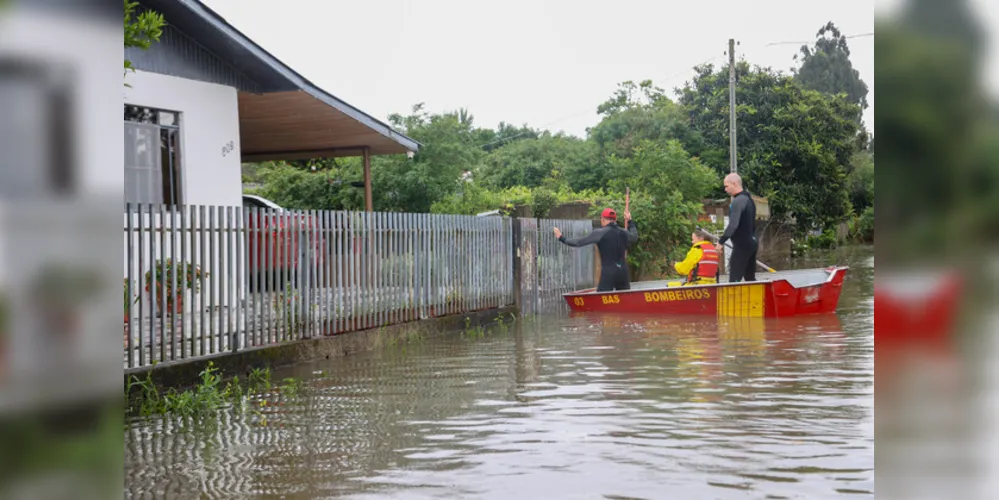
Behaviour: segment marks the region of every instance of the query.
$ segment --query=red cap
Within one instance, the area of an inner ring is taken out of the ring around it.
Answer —
[[[616,220],[617,216],[615,210],[611,208],[605,208],[602,213],[601,216],[603,218],[612,220]]]

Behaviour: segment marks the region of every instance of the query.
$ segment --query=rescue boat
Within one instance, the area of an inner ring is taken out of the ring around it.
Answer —
[[[718,284],[683,285],[683,280],[636,281],[628,291],[597,292],[595,287],[563,294],[572,312],[611,312],[679,315],[683,314],[738,317],[784,317],[808,314],[835,313],[849,266],[833,266],[833,267],[761,273],[757,273],[757,282],[728,283],[724,274]]]

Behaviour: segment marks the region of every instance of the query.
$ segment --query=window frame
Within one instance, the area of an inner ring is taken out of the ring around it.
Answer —
[[[162,182],[161,189],[162,202],[158,203],[143,201],[125,200],[129,203],[161,204],[169,207],[183,205],[186,197],[184,188],[185,172],[182,154],[181,139],[184,117],[184,113],[179,111],[125,102],[124,107],[123,125],[129,123],[139,123],[156,126],[159,130],[159,138],[160,154],[166,157],[166,163],[161,161],[159,167],[159,173]],[[132,112],[140,110],[148,113],[142,116],[129,115],[130,107]],[[172,116],[172,123],[162,123],[163,116]],[[126,164],[125,171],[129,170]]]

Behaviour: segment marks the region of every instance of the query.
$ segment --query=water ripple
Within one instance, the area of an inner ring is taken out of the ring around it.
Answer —
[[[258,412],[226,411],[211,422],[196,424],[168,418],[134,422],[125,432],[125,493],[133,498],[194,497],[245,498],[249,497],[462,498],[562,497],[645,498],[694,498],[801,498],[873,494],[873,314],[868,280],[844,286],[844,308],[839,315],[772,320],[717,320],[595,316],[553,318],[476,338],[443,338],[308,366],[276,377],[314,373],[299,397],[278,399]]]

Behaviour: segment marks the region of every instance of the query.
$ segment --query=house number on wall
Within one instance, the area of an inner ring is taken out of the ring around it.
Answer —
[[[234,141],[230,141],[222,147],[222,156],[224,157],[226,156],[234,150]]]

